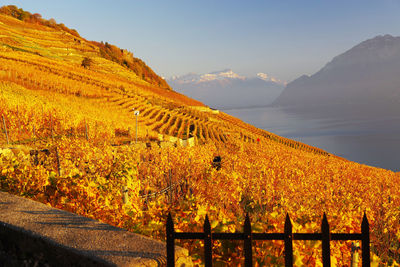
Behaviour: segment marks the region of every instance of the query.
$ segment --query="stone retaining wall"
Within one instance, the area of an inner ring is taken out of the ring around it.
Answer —
[[[41,203],[9,194],[4,192],[0,192],[0,244],[5,251],[11,251],[40,259],[50,266],[156,266],[164,266],[166,262],[166,248],[165,243],[143,236],[84,217],[75,214],[50,207]],[[192,262],[186,249],[176,247],[176,266],[193,266]]]

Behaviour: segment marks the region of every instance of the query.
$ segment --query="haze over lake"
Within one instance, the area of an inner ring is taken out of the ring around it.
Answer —
[[[259,108],[248,108],[224,110],[227,113],[255,126],[273,133],[318,147],[336,155],[347,159],[353,161],[372,166],[388,169],[395,171],[400,171],[400,116],[385,117],[384,119],[376,118],[371,119],[355,118],[335,118],[328,119],[314,114],[313,116],[301,115],[287,109],[276,107],[261,107]]]
[[[272,103],[269,107],[225,110],[230,114],[265,130],[321,148],[327,151],[355,162],[396,171],[400,171],[400,92],[399,88],[400,80],[400,38],[385,34],[366,40],[335,57],[317,72],[311,75],[303,75],[287,84],[280,95]]]

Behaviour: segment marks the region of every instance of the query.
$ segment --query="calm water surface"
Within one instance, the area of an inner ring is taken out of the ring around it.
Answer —
[[[329,152],[353,161],[377,167],[388,169],[395,171],[400,171],[400,116],[382,119],[349,119],[343,118],[333,119],[321,118],[301,115],[278,108],[266,107],[261,108],[233,109],[223,111],[259,128],[314,146],[321,148]]]

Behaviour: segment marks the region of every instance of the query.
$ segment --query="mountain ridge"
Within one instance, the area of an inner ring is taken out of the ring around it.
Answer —
[[[236,73],[231,69],[230,68],[219,71],[215,71],[203,74],[198,74],[193,72],[179,76],[173,76],[167,79],[168,81],[172,81],[176,83],[182,83],[180,84],[189,83],[195,83],[206,82],[215,80],[232,79],[238,79],[242,80],[251,79],[257,78],[266,81],[273,82],[279,84],[286,84],[286,82],[280,80],[265,73],[260,72],[253,76],[243,76]]]
[[[276,78],[270,76],[264,73],[259,73],[252,77],[248,77],[237,74],[231,69],[225,69],[221,71],[216,71],[204,74],[189,73],[181,76],[174,76],[167,80],[171,87],[177,91],[196,99],[198,99],[204,103],[215,108],[223,109],[232,108],[241,108],[253,106],[266,106],[276,98],[283,89],[285,83]]]
[[[352,104],[363,105],[368,105],[371,110],[388,109],[392,110],[395,104],[400,102],[400,37],[394,37],[390,35],[380,35],[362,42],[341,54],[335,57],[317,72],[310,76],[304,75],[289,83],[272,105],[275,106],[309,108],[313,106],[340,105],[346,108],[350,109]],[[382,105],[384,103],[392,103],[390,107]]]

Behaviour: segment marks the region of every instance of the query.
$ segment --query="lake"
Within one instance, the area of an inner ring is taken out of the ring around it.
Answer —
[[[388,169],[395,171],[400,171],[400,116],[369,119],[353,118],[322,118],[317,116],[301,115],[294,112],[274,107],[260,107],[258,108],[247,108],[223,110],[225,112],[257,127],[276,134],[314,146],[321,148],[328,152],[347,159],[353,161],[372,166]]]

